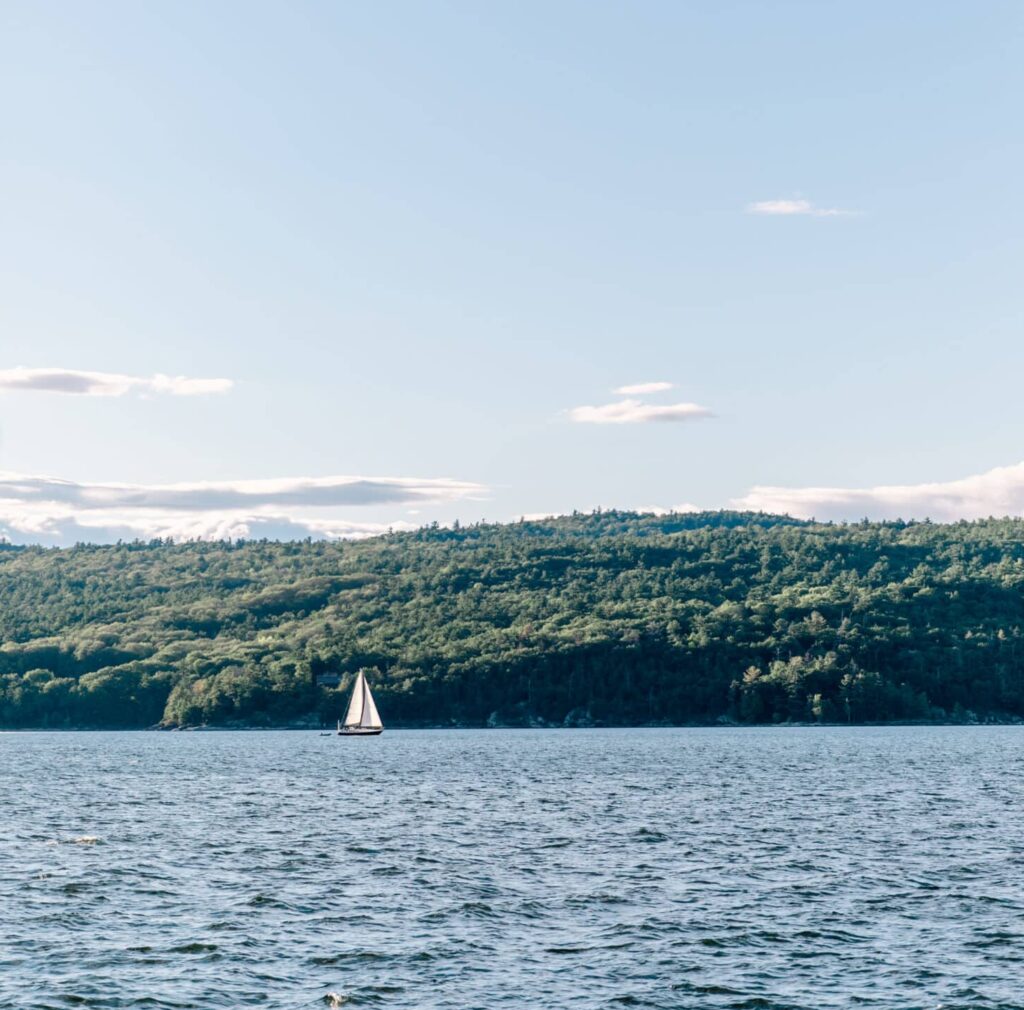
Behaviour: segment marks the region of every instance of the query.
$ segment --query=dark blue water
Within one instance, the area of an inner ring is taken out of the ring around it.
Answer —
[[[34,1008],[435,1007],[886,1008],[1024,1008],[1024,728],[789,729],[758,730],[388,732],[376,739],[321,738],[314,733],[0,734],[0,1006]]]

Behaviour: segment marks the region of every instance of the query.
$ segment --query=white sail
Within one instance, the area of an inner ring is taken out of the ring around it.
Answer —
[[[347,712],[344,721],[344,726],[356,726],[361,725],[365,706],[364,701],[366,693],[365,677],[361,669],[357,675]]]
[[[371,693],[368,685],[364,682],[364,705],[360,724],[362,728],[382,729],[382,724]]]

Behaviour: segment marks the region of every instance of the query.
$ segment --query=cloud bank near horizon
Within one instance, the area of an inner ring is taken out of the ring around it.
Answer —
[[[64,546],[80,542],[105,542],[162,537],[181,539],[305,539],[336,539],[375,535],[387,530],[416,528],[411,522],[358,522],[338,514],[338,510],[361,506],[402,506],[483,499],[488,490],[483,484],[439,478],[337,476],[144,485],[105,483],[81,483],[51,477],[0,472],[0,535],[12,543]]]
[[[414,505],[443,504],[484,500],[489,488],[479,483],[436,478],[338,476],[142,485],[138,484],[82,483],[49,477],[0,472],[0,537],[12,543],[67,547],[77,542],[102,543],[172,537],[176,539],[348,539],[416,528],[419,524],[407,520],[360,522],[338,512],[363,505],[401,508],[405,516],[416,514]],[[1000,516],[1024,516],[1024,466],[1024,462],[956,480],[906,485],[882,485],[868,488],[755,486],[725,507],[827,521],[915,519],[949,522]],[[688,502],[670,509],[651,505],[622,509],[652,513],[702,511],[705,507]],[[523,514],[528,521],[567,513],[561,510]]]
[[[177,396],[194,396],[226,393],[234,387],[234,381],[226,378],[194,378],[156,374],[150,377],[133,376],[115,373],[68,369],[14,367],[9,369],[0,369],[0,390],[15,391],[46,392],[85,396],[120,397],[132,392],[143,394],[167,394]]]
[[[732,501],[731,508],[787,514],[799,518],[835,521],[925,519],[941,522],[1024,515],[1024,462],[1013,465],[995,468],[980,474],[945,482],[931,482],[912,485],[885,485],[868,488],[809,487],[799,488],[756,486],[745,495]]]

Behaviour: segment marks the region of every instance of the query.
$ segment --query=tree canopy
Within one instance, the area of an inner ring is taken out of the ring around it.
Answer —
[[[902,523],[817,524],[760,514],[721,512],[653,516],[611,511],[534,522],[425,529],[354,542],[153,542],[55,549],[6,547],[0,551],[0,727],[125,727],[211,725],[276,725],[338,718],[355,671],[366,668],[387,725],[569,724],[844,722],[1024,718],[1024,520],[1006,519],[954,524]]]

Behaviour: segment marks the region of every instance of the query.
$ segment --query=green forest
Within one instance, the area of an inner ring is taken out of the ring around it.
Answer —
[[[427,528],[354,542],[152,542],[54,549],[0,545],[0,728],[264,726],[332,724],[342,712],[353,675],[366,669],[387,726],[558,726],[806,722],[1013,721],[1024,715],[1024,520],[1004,519],[952,524],[904,523],[815,524],[778,516],[724,512],[651,515],[608,511],[534,522]]]

